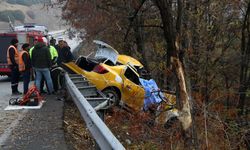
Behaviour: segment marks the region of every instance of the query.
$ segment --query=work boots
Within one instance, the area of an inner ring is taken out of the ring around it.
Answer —
[[[22,93],[18,91],[18,85],[13,85],[15,86],[11,86],[12,90],[12,95],[21,95]]]

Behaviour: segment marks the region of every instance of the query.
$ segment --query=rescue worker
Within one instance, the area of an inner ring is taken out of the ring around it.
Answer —
[[[64,61],[66,63],[74,60],[74,57],[71,51],[71,49],[66,41],[64,41],[64,46],[62,50],[64,55],[63,63]]]
[[[52,37],[50,41],[50,45],[55,47],[56,43],[56,39],[55,39]]]
[[[35,37],[34,40],[34,45],[30,48],[29,53],[31,59],[31,54],[33,50],[35,45],[37,44],[38,38],[39,37]]]
[[[51,57],[52,65],[55,65],[57,61],[58,55],[57,51],[54,46],[52,46],[54,41],[52,40],[50,40],[50,45],[48,45],[48,47],[50,51]],[[47,88],[48,90],[48,85],[46,84],[45,79],[46,78],[42,77],[40,88],[41,93],[47,93],[43,90],[44,84],[45,83]],[[55,90],[55,84],[53,80],[53,83],[54,91],[57,91],[57,87]]]
[[[30,57],[28,52],[30,44],[26,43],[22,45],[22,51],[20,51],[19,56],[19,70],[23,77],[23,94],[25,95],[28,91],[30,79],[31,67],[31,62]]]
[[[11,70],[11,83],[12,95],[17,95],[22,93],[18,91],[18,85],[20,73],[19,74],[18,63],[19,53],[17,48],[18,44],[18,40],[15,38],[11,40],[10,44],[11,44],[8,49],[7,52],[7,62],[9,66],[9,67]]]
[[[64,44],[63,39],[64,38],[60,37],[58,39],[58,43],[59,44],[55,45],[56,50],[59,52],[59,51],[63,46],[63,42]]]
[[[51,39],[50,41],[49,50],[50,48],[51,57],[53,64],[56,64],[58,56],[58,53],[55,47],[54,46],[55,42],[54,44],[55,40],[54,42],[55,39]]]
[[[32,52],[34,48],[38,41],[38,37],[36,36],[34,39],[34,44],[30,49],[29,51],[30,59],[32,58]],[[43,76],[42,77],[42,78],[40,86],[40,93],[46,93],[43,89],[45,80]],[[47,87],[48,89],[48,86]]]
[[[64,43],[63,38],[59,38],[58,41],[58,43],[55,47],[58,53],[57,64],[60,65],[61,65],[62,59],[63,59],[62,48],[64,47]]]
[[[50,51],[52,62],[56,62],[56,61],[58,57],[58,53],[56,49],[53,45],[50,45],[48,46]],[[30,56],[32,59],[32,52],[34,48],[34,45],[29,51]],[[45,39],[42,39],[45,44],[47,43],[43,40]],[[49,42],[52,43],[52,41]]]
[[[52,38],[50,41],[50,44],[52,44],[52,45],[48,45],[49,51],[50,49],[51,59],[53,64],[57,64],[56,63],[58,56],[57,50],[56,50],[54,46],[53,45],[52,47],[54,41]],[[43,93],[47,93],[43,90],[45,79],[43,75],[42,78],[40,85],[39,89],[40,87],[40,92]],[[34,46],[30,49],[29,54],[30,52],[30,56],[32,59],[32,52],[34,48]],[[47,40],[44,36],[42,39],[45,44],[47,45],[45,41],[46,40],[47,42]],[[48,89],[47,83],[46,85],[47,89]],[[34,40],[37,41],[37,39]],[[36,41],[35,43],[37,43]]]
[[[71,54],[71,49],[68,45],[66,41],[62,41],[62,44],[58,45],[60,46],[60,48],[58,52],[58,61],[57,61],[60,66],[62,62],[66,63],[72,61],[74,58],[72,52]]]
[[[31,59],[32,65],[34,69],[36,74],[35,79],[35,83],[36,87],[40,87],[42,78],[44,76],[46,82],[48,86],[48,90],[49,94],[53,94],[54,92],[54,90],[53,85],[49,68],[52,66],[51,56],[49,48],[46,46],[42,38],[38,38],[38,42],[35,46],[33,50],[31,52]],[[39,90],[41,93],[40,89]]]

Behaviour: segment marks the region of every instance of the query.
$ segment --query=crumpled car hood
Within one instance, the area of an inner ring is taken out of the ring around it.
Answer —
[[[116,64],[117,58],[119,53],[112,47],[109,45],[103,42],[98,40],[94,40],[93,42],[97,45],[97,49],[96,53],[94,57],[97,59],[106,59],[110,60],[113,64]]]

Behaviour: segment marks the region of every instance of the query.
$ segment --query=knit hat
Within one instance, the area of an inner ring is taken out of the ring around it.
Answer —
[[[37,40],[37,42],[42,42],[43,44],[43,41],[44,43],[43,38],[39,37]]]
[[[25,49],[29,47],[30,45],[27,43],[26,43],[22,45],[22,49]]]
[[[14,39],[12,39],[10,43],[13,45],[19,42],[18,41],[15,37]]]

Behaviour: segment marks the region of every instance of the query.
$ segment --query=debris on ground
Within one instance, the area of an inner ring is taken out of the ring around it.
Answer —
[[[180,137],[177,127],[173,127],[167,129],[154,123],[154,115],[149,113],[142,112],[134,114],[118,107],[114,107],[107,111],[105,115],[105,122],[108,127],[117,138],[124,146],[127,150],[144,149],[167,149],[171,145],[176,148],[177,143],[174,139]],[[77,150],[83,150],[81,149],[92,150],[96,149],[95,142],[87,128],[84,121],[83,121],[77,108],[73,102],[66,101],[65,104],[64,121],[64,125],[66,140],[70,144]]]
[[[79,150],[83,150],[81,149],[87,150],[91,150],[95,149],[95,143],[94,138],[93,140],[89,131],[85,125],[85,123],[80,114],[80,113],[77,108],[73,102],[74,101],[65,101],[64,110],[64,124],[65,138],[67,142],[67,144],[71,145],[74,149]]]

